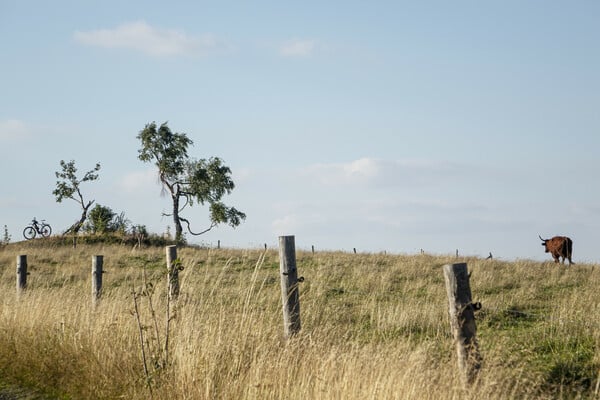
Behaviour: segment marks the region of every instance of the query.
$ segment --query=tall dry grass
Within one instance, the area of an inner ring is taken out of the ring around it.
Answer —
[[[121,246],[64,248],[25,247],[17,242],[0,250],[0,380],[72,399],[435,399],[596,398],[598,387],[600,328],[599,266],[577,265],[569,268],[528,261],[505,262],[468,259],[473,297],[484,304],[477,316],[478,336],[484,363],[478,383],[470,389],[463,388],[456,367],[456,357],[449,328],[447,302],[441,265],[456,261],[454,257],[297,252],[297,266],[305,281],[300,285],[301,333],[289,341],[284,339],[277,250],[236,250],[178,249],[185,270],[180,273],[181,297],[169,307],[171,318],[167,332],[165,249],[132,250]],[[104,283],[102,300],[96,309],[91,304],[91,256],[104,254]],[[27,291],[18,299],[16,295],[15,265],[17,254],[28,254],[29,275]],[[148,374],[144,372],[142,350],[146,359]],[[135,313],[134,292],[139,306]]]

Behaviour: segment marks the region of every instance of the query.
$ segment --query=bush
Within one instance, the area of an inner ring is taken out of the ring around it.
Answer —
[[[84,227],[84,231],[96,234],[101,233],[115,232],[126,233],[128,227],[130,222],[125,216],[124,211],[117,215],[111,208],[97,204],[89,213],[87,222]]]

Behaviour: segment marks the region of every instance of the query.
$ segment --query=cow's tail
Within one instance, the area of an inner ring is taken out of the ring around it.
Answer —
[[[567,244],[566,242],[567,252],[567,257],[569,261],[570,264],[574,264],[576,263],[572,262],[572,257],[573,243],[571,239],[569,238],[567,238]]]

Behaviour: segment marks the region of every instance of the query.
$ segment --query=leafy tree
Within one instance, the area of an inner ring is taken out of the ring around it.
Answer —
[[[148,228],[144,225],[137,224],[137,225],[132,226],[131,230],[133,236],[136,236],[144,238],[149,236],[147,229]]]
[[[221,223],[226,223],[233,227],[237,227],[246,218],[245,214],[232,207],[226,206],[221,200],[225,194],[230,194],[235,186],[231,178],[231,171],[229,167],[225,166],[220,158],[214,157],[197,160],[188,157],[188,146],[193,145],[193,141],[183,133],[172,133],[166,122],[158,127],[154,122],[146,125],[137,137],[141,142],[138,157],[142,162],[153,162],[158,169],[159,178],[165,190],[169,192],[173,203],[172,213],[164,216],[172,216],[175,228],[175,241],[180,242],[184,241],[182,223],[186,224],[188,232],[193,235],[202,235]],[[210,226],[197,234],[191,230],[189,221],[180,214],[188,205],[192,207],[194,203],[209,206]]]
[[[62,172],[55,172],[56,178],[60,179],[56,182],[56,188],[53,192],[57,202],[61,203],[63,199],[71,199],[77,202],[82,207],[82,213],[80,219],[73,224],[66,232],[78,233],[82,227],[87,217],[88,210],[94,202],[94,199],[86,203],[80,190],[80,185],[85,182],[97,180],[99,176],[97,172],[100,170],[100,163],[96,164],[95,168],[85,173],[82,179],[76,176],[77,170],[74,159],[67,163],[61,159],[60,164]]]
[[[126,218],[124,213],[116,214],[111,208],[97,204],[88,214],[88,221],[85,225],[84,229],[89,232],[94,233],[120,232],[125,233],[130,222]]]
[[[89,213],[88,220],[85,229],[93,233],[104,233],[112,231],[112,226],[111,228],[112,221],[116,214],[108,207],[97,204]]]

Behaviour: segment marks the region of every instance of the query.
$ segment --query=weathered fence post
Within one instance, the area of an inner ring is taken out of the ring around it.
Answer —
[[[103,272],[103,255],[97,255],[92,257],[92,297],[93,305],[96,307],[101,297],[102,290]]]
[[[294,236],[279,236],[279,243],[280,266],[281,280],[281,286],[284,326],[284,334],[287,339],[299,332],[301,327],[300,318],[300,309],[297,270],[296,265],[295,242]]]
[[[476,338],[476,325],[473,312],[481,308],[481,303],[472,304],[471,291],[469,281],[469,276],[466,263],[444,264],[443,269],[449,304],[449,312],[451,328],[456,344],[458,359],[458,365],[462,375],[465,385],[470,385],[476,380],[481,366],[481,359]]]
[[[170,299],[175,299],[179,296],[180,290],[178,274],[180,269],[180,265],[176,262],[177,258],[177,245],[171,245],[166,247],[166,256],[168,276],[168,293]]]
[[[27,267],[27,255],[18,255],[17,258],[17,265],[16,269],[17,277],[16,285],[17,295],[21,294],[26,288],[27,284],[27,274],[28,276]]]

